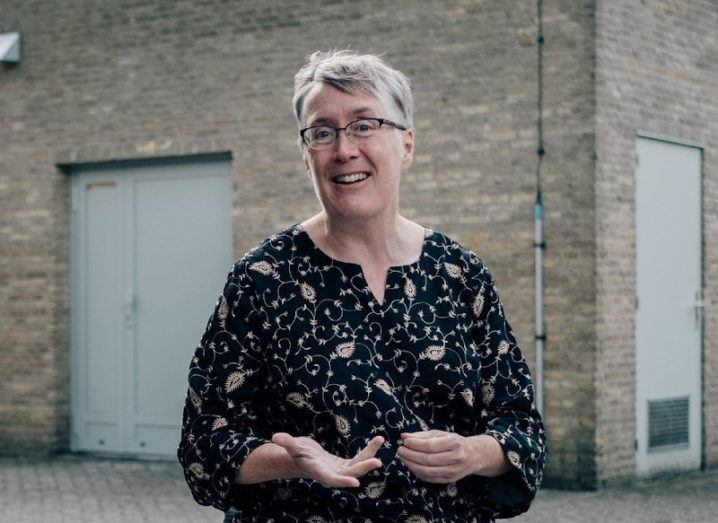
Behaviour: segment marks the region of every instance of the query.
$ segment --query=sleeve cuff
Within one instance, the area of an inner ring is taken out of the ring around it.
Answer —
[[[187,454],[187,458],[184,463],[185,475],[195,501],[203,505],[210,505],[220,510],[226,510],[230,507],[237,504],[237,498],[241,497],[241,486],[236,483],[236,478],[239,470],[245,459],[252,451],[268,442],[266,439],[254,436],[246,436],[239,432],[233,431],[216,431],[196,444]]]
[[[527,452],[512,438],[508,438],[502,432],[495,430],[490,430],[485,433],[492,436],[500,445],[512,468],[500,476],[493,478],[486,478],[487,494],[492,503],[499,517],[512,517],[526,511],[529,507],[536,494],[536,477],[530,471],[531,466],[526,459],[536,455]]]

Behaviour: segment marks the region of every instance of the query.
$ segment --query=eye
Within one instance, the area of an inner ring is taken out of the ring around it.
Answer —
[[[374,131],[378,128],[378,122],[371,120],[358,120],[351,125],[351,132],[358,136],[369,136]]]
[[[310,139],[320,141],[325,141],[332,140],[335,133],[333,129],[326,127],[319,127],[311,130]]]

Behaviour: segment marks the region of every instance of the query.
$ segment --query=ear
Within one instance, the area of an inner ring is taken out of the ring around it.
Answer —
[[[412,129],[406,129],[408,130],[402,131],[403,139],[402,145],[404,154],[402,159],[401,166],[403,171],[407,170],[411,165],[413,161],[414,141],[414,134]]]

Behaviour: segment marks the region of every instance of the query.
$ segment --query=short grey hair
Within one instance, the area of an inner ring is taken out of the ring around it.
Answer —
[[[331,50],[326,52],[316,51],[309,56],[306,63],[295,76],[295,89],[292,103],[299,127],[303,126],[304,108],[307,95],[312,88],[319,83],[325,83],[347,93],[360,92],[374,95],[396,111],[396,116],[404,121],[395,122],[410,128],[413,127],[413,115],[414,105],[409,80],[404,74],[386,64],[381,57],[370,54],[359,54],[351,50]]]

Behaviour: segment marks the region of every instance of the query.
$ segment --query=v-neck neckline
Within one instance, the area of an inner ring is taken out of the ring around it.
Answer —
[[[317,246],[304,227],[300,224],[296,224],[293,228],[296,234],[305,241],[307,246],[316,257],[326,264],[351,269],[353,274],[361,276],[370,301],[377,303],[381,308],[387,303],[387,293],[390,275],[397,272],[405,273],[414,268],[418,268],[426,254],[429,238],[435,234],[433,230],[423,225],[424,235],[421,251],[417,260],[407,264],[392,266],[387,268],[384,286],[384,299],[379,301],[371,288],[360,264],[336,259],[330,256]]]

